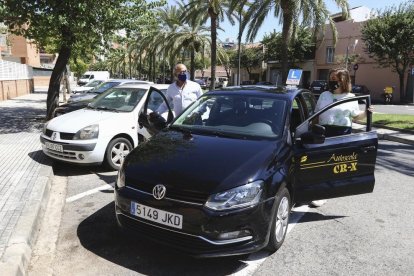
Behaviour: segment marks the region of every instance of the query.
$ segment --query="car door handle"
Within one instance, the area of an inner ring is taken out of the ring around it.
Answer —
[[[368,147],[364,147],[361,149],[363,153],[367,153],[367,152],[375,150],[377,148],[374,146],[366,146]]]

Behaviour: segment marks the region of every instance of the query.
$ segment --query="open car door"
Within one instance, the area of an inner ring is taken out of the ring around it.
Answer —
[[[352,133],[345,135],[330,137],[325,138],[324,133],[325,129],[316,123],[320,114],[324,113],[341,104],[361,100],[365,101],[365,109],[369,108],[370,102],[369,96],[356,97],[348,98],[335,102],[312,115],[296,128],[295,134],[293,166],[293,170],[291,175],[294,188],[295,197],[297,202],[308,202],[314,200],[347,196],[372,192],[374,188],[375,180],[374,174],[378,144],[378,140],[376,132],[371,130],[372,114],[367,111],[366,125],[355,123],[352,124]]]
[[[145,128],[151,136],[154,135],[164,128],[173,121],[174,115],[169,104],[167,99],[163,93],[159,90],[150,86],[144,106],[138,118],[139,128]]]

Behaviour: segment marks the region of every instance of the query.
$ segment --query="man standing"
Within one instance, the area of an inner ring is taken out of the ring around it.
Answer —
[[[186,65],[179,63],[174,68],[174,74],[176,81],[169,85],[166,94],[168,102],[172,105],[172,108],[175,116],[179,115],[182,111],[199,97],[202,95],[202,90],[199,84],[188,79],[188,75]],[[158,108],[157,113],[161,114],[165,112],[167,108],[165,104],[163,104]]]

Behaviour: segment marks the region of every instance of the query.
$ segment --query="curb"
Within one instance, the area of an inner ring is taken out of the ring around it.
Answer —
[[[414,140],[403,137],[405,135],[401,133],[397,134],[377,134],[379,139],[382,139],[391,141],[405,144],[410,145],[414,145]],[[379,137],[382,136],[381,138]]]
[[[22,214],[18,220],[13,233],[8,242],[6,249],[2,258],[0,261],[0,267],[1,275],[26,275],[27,270],[30,262],[32,251],[32,247],[36,241],[39,230],[48,200],[53,176],[53,170],[51,166],[46,165],[45,167],[41,168],[40,172],[32,191],[31,195],[22,212]]]

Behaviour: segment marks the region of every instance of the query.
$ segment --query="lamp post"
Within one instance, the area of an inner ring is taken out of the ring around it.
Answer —
[[[358,42],[358,39],[355,39],[354,43],[352,45],[348,45],[350,44],[348,43],[346,51],[346,58],[345,63],[345,67],[348,71],[348,65],[349,51],[349,47],[352,46],[353,48],[353,53],[355,50],[355,48]]]

